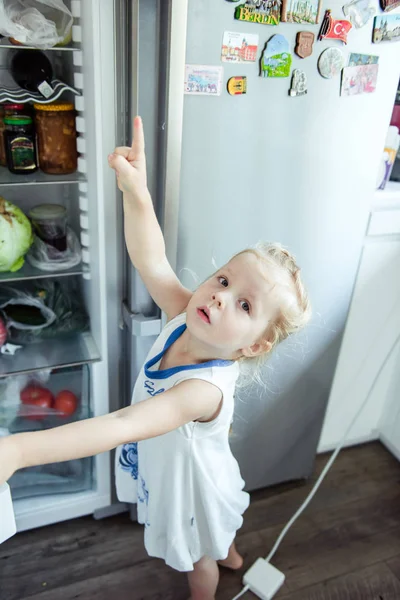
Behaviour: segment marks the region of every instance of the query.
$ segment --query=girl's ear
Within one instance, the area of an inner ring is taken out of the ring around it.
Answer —
[[[245,348],[241,350],[243,356],[247,358],[252,358],[270,351],[272,347],[272,343],[266,340],[261,341],[256,343],[249,347]]]

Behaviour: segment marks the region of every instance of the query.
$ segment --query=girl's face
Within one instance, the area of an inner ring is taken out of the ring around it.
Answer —
[[[268,349],[268,343],[261,339],[269,323],[277,312],[277,302],[273,290],[274,286],[273,273],[253,253],[244,253],[234,258],[195,291],[187,307],[187,325],[189,332],[203,344],[213,349],[217,358],[237,358],[242,355],[252,356]]]

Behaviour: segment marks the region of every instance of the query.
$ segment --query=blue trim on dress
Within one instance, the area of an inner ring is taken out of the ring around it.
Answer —
[[[224,367],[232,365],[235,361],[227,360],[217,359],[198,364],[177,366],[167,369],[152,371],[149,369],[160,361],[163,356],[168,349],[183,333],[186,329],[186,324],[182,324],[171,333],[166,342],[162,351],[144,365],[144,370],[146,377],[154,379],[165,379],[181,371],[206,368],[215,366]]]

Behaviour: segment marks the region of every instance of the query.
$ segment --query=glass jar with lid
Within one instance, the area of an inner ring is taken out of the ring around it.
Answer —
[[[5,140],[7,163],[8,168],[12,173],[19,174],[28,174],[37,170],[37,162],[35,136],[32,120],[32,118],[24,116],[12,116],[4,118],[5,132]]]
[[[53,249],[59,252],[65,252],[67,249],[67,211],[64,206],[57,204],[43,204],[35,206],[28,214],[32,222],[33,228],[36,234],[46,245],[47,249],[47,253],[50,259],[58,253],[53,251]]]
[[[75,116],[75,111],[72,103],[58,103],[56,104],[34,104],[39,161],[40,168],[43,172],[51,174],[69,174],[75,172],[77,168],[77,156]]]
[[[4,118],[11,116],[21,116],[23,115],[30,116],[30,108],[23,104],[6,103],[4,104],[0,104],[0,165],[7,167],[7,161],[6,148],[5,133],[6,127],[4,123]]]
[[[23,116],[32,117],[32,104],[14,103],[5,103],[3,106],[5,113],[5,117],[12,116]]]
[[[4,105],[0,105],[0,166],[6,167],[7,165],[6,151],[5,138],[5,132],[4,115],[5,117]]]

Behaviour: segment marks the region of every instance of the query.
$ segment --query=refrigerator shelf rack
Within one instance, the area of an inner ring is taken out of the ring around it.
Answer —
[[[51,83],[53,90],[53,94],[48,98],[43,98],[42,94],[29,92],[17,86],[11,87],[0,87],[0,102],[11,102],[20,103],[35,102],[39,104],[48,104],[53,102],[59,98],[64,92],[69,91],[76,95],[81,94],[78,90],[58,79],[53,79]]]
[[[0,167],[0,187],[5,186],[23,186],[38,185],[61,184],[75,184],[87,180],[84,174],[77,172],[67,175],[52,175],[46,174],[38,170],[34,173],[25,175],[17,175],[12,173],[5,167]]]
[[[0,40],[0,50],[2,49],[21,50],[19,49],[28,50],[37,50],[38,48],[31,46],[11,44],[6,37],[5,39]],[[69,52],[79,50],[79,46],[73,43],[72,45],[60,46],[53,47],[41,51],[46,52]]]
[[[32,266],[26,261],[20,270],[13,272],[0,272],[0,283],[30,280],[35,280],[47,278],[51,278],[78,275],[82,274],[83,270],[82,264],[76,265],[76,266],[66,270],[55,271],[51,272],[42,271]]]
[[[101,357],[93,337],[89,332],[62,337],[27,345],[12,356],[0,356],[0,377],[37,371],[45,369],[68,367],[100,361]]]

